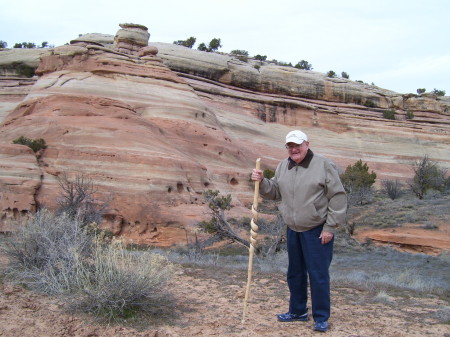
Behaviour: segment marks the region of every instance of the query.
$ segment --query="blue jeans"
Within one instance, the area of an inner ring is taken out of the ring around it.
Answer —
[[[330,285],[329,268],[332,260],[334,237],[327,245],[322,245],[321,241],[319,237],[324,226],[322,225],[305,232],[295,232],[288,227],[287,232],[287,242],[289,266],[288,265],[287,280],[290,293],[290,299],[289,312],[297,314],[303,314],[307,312],[307,295],[308,275],[310,286],[313,318],[315,322],[324,322],[328,320],[330,316]]]

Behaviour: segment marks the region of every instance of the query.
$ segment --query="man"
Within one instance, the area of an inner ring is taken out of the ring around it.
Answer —
[[[264,178],[261,170],[254,169],[252,173],[252,180],[260,182],[260,193],[263,198],[274,200],[282,199],[279,208],[284,221],[287,225],[287,244],[289,264],[287,274],[287,280],[290,293],[289,312],[277,315],[279,321],[283,322],[302,321],[308,321],[307,294],[308,275],[310,285],[314,330],[324,332],[328,330],[328,320],[330,316],[330,285],[329,268],[332,259],[334,236],[337,226],[345,223],[345,219],[347,204],[346,196],[335,164],[330,160],[320,155],[314,153],[310,150],[307,135],[301,131],[295,130],[288,133],[286,137],[286,146],[289,157],[280,162],[272,179]]]

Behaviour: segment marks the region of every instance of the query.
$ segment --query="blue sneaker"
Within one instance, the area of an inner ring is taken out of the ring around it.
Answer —
[[[303,315],[298,314],[294,314],[289,312],[286,313],[277,315],[278,321],[283,322],[303,321],[307,321],[308,319],[308,313],[302,314]]]
[[[324,322],[315,322],[313,328],[314,331],[326,332],[328,329],[328,322],[326,321]]]

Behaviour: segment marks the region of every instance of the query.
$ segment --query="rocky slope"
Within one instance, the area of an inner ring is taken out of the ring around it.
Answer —
[[[450,169],[449,145],[450,141],[449,97],[405,95],[345,79],[327,78],[324,74],[256,61],[243,62],[231,56],[200,51],[165,43],[148,43],[149,35],[146,27],[138,25],[122,25],[116,35],[89,34],[73,40],[71,44],[50,49],[24,50],[0,50],[0,150],[0,197],[1,229],[6,230],[10,220],[35,210],[37,205],[55,208],[59,192],[58,178],[63,173],[88,175],[98,188],[98,198],[109,203],[104,226],[139,242],[163,245],[185,240],[194,223],[206,217],[207,208],[202,197],[203,190],[214,189],[233,196],[236,216],[249,215],[248,207],[252,199],[252,185],[249,181],[249,173],[257,157],[262,157],[262,167],[274,169],[278,161],[285,156],[283,140],[286,133],[293,128],[300,128],[310,136],[312,150],[333,158],[342,169],[361,158],[382,178],[408,179],[412,175],[411,162],[425,154]],[[31,138],[44,138],[48,147],[37,154],[22,145],[15,145],[11,142],[22,135]],[[14,74],[20,64],[36,69],[37,76],[30,79]],[[383,119],[385,109],[396,110],[396,120]],[[414,113],[414,119],[406,119],[406,112]]]

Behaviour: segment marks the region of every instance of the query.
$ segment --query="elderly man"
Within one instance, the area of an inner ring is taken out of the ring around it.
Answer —
[[[336,166],[332,161],[310,150],[307,135],[301,131],[295,130],[288,133],[286,137],[286,148],[288,152],[288,157],[280,162],[272,179],[264,178],[261,170],[254,169],[252,173],[252,180],[260,182],[260,193],[263,198],[274,200],[281,200],[279,208],[287,227],[287,244],[289,264],[287,274],[287,280],[290,293],[289,312],[277,315],[279,321],[283,322],[302,321],[308,321],[307,294],[308,275],[310,284],[314,330],[324,332],[328,330],[328,320],[330,316],[330,286],[329,267],[331,263],[333,251],[334,234],[338,226],[345,223],[347,200]]]

